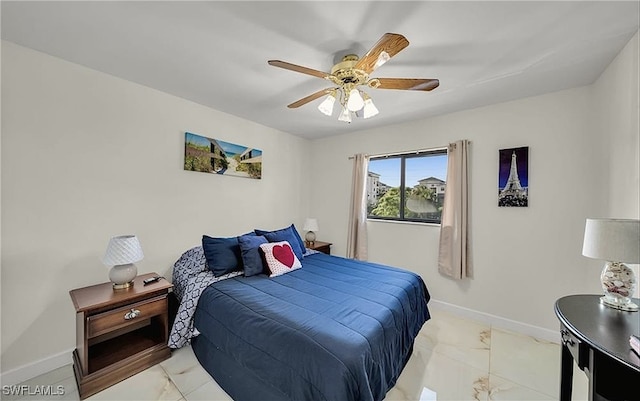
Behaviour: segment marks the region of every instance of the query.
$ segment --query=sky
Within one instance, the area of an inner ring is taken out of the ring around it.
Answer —
[[[436,177],[446,182],[447,158],[446,154],[428,157],[407,158],[405,176],[407,187],[412,187],[418,184],[418,180],[430,177]],[[398,187],[400,184],[400,158],[389,158],[387,159],[375,159],[370,161],[369,166],[369,171],[380,174],[380,182],[393,187]]]

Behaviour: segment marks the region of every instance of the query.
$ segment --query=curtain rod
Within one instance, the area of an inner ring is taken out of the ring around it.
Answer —
[[[386,157],[407,154],[416,154],[424,152],[436,151],[440,150],[444,150],[448,149],[448,146],[439,146],[441,147],[436,147],[432,148],[415,150],[406,151],[402,151],[389,153],[384,153],[372,155],[365,155],[370,158],[375,157]],[[348,158],[349,160],[354,159],[355,156],[349,156]]]

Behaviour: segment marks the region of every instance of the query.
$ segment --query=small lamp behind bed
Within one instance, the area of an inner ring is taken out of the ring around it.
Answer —
[[[308,244],[313,245],[316,239],[315,231],[319,231],[317,219],[315,218],[307,218],[304,224],[303,229],[303,230],[307,231],[306,236],[305,234],[305,239]]]

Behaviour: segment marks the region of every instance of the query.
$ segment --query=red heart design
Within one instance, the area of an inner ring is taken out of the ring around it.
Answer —
[[[290,268],[294,265],[294,255],[290,246],[286,244],[282,245],[277,245],[273,247],[273,254],[274,258],[286,266]]]

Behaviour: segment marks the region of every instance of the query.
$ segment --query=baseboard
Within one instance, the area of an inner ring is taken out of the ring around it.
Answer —
[[[520,322],[494,315],[478,311],[437,300],[431,299],[428,306],[437,310],[441,310],[461,317],[473,320],[490,325],[494,327],[530,336],[539,339],[556,343],[560,343],[560,337],[559,332]],[[3,385],[11,385],[18,384],[35,377],[61,367],[72,363],[72,355],[73,349],[66,351],[0,374],[0,383]]]
[[[3,385],[15,385],[61,367],[72,363],[72,355],[73,349],[33,362],[0,374],[0,383]]]
[[[497,328],[507,330],[529,336],[539,339],[559,344],[561,342],[559,331],[555,331],[494,315],[478,311],[437,300],[431,299],[429,302],[429,307],[437,310],[441,310],[461,317],[477,321],[491,326]]]

